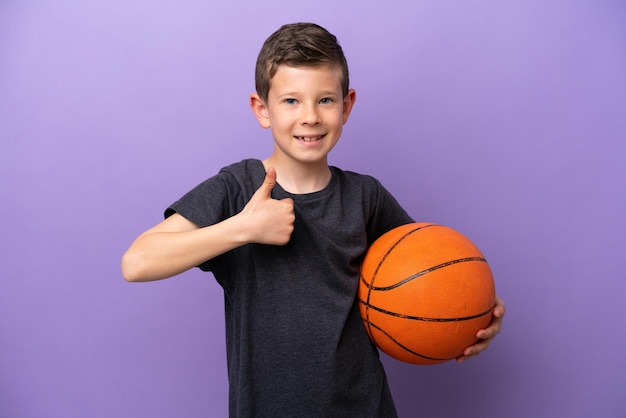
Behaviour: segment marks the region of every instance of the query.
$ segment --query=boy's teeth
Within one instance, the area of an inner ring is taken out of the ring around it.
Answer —
[[[322,138],[322,135],[315,137],[295,137],[298,139],[307,142],[311,142]]]

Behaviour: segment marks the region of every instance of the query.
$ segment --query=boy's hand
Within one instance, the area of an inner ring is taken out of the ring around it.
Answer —
[[[271,192],[276,182],[276,172],[274,168],[269,167],[264,182],[254,194],[251,199],[242,210],[241,214],[247,217],[247,223],[251,234],[250,242],[273,245],[284,245],[288,243],[294,228],[295,217],[293,200],[288,198],[280,200],[272,199]]]
[[[496,304],[493,311],[492,321],[487,328],[479,331],[476,336],[481,340],[465,350],[462,356],[457,357],[456,362],[459,363],[468,359],[479,355],[482,351],[486,350],[495,337],[500,333],[503,319],[505,312],[505,306],[503,300],[496,295]]]

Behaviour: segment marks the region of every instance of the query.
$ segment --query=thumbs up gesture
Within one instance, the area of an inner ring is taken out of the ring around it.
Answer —
[[[292,233],[294,228],[295,217],[293,200],[288,198],[280,200],[272,199],[271,192],[276,182],[276,172],[274,168],[270,167],[267,171],[264,181],[254,194],[239,215],[245,216],[246,223],[249,227],[248,231],[251,235],[250,242],[273,245],[284,245],[289,242]]]

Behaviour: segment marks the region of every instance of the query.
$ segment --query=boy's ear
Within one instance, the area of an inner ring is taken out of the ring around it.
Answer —
[[[269,116],[267,107],[263,100],[255,93],[250,96],[250,106],[261,127],[268,129],[270,126]]]
[[[344,126],[347,123],[349,116],[356,101],[356,93],[354,89],[350,89],[344,99],[343,104],[343,122]]]

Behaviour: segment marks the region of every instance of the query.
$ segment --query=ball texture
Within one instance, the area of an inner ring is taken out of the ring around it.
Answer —
[[[476,333],[490,324],[495,303],[495,286],[491,270],[484,256],[470,240],[460,233],[446,226],[429,223],[412,223],[395,228],[377,239],[369,248],[362,263],[358,295],[360,312],[370,338],[387,355],[404,362],[423,365],[437,364],[459,357],[465,349],[477,341]]]

